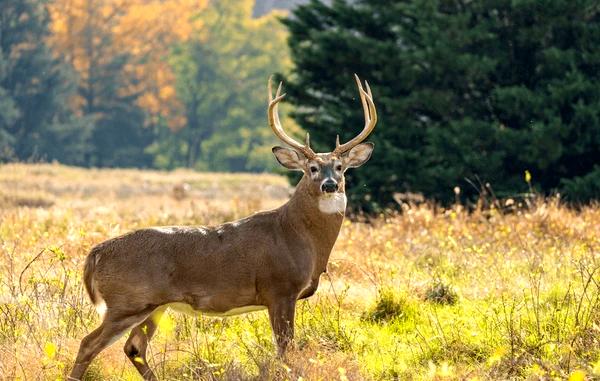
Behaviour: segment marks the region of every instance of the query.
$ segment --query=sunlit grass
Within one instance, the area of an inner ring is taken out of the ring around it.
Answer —
[[[276,360],[265,311],[227,319],[193,318],[168,312],[152,342],[147,359],[161,379],[246,380],[358,380],[569,379],[578,380],[600,376],[600,206],[588,206],[576,212],[553,200],[537,200],[529,207],[507,213],[494,209],[466,213],[460,205],[444,210],[426,205],[405,205],[403,214],[377,218],[366,223],[346,221],[317,295],[298,304],[296,346],[285,363]],[[290,191],[284,178],[268,175],[202,174],[185,171],[85,170],[54,165],[4,165],[0,169],[0,379],[60,379],[70,368],[81,338],[98,324],[98,319],[81,285],[82,263],[89,249],[102,240],[143,226],[178,224],[216,224],[284,203]],[[124,338],[98,356],[88,373],[88,380],[138,380],[137,373],[122,353]],[[188,183],[181,195],[175,188]]]

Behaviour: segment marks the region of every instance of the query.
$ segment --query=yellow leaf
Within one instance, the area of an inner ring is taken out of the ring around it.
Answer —
[[[175,326],[175,322],[173,320],[170,316],[165,314],[161,319],[158,325],[160,331],[167,335],[171,334],[174,330]]]
[[[44,352],[48,359],[54,359],[56,355],[57,349],[56,345],[53,343],[47,342],[44,347]]]
[[[134,358],[134,361],[143,365],[144,363],[145,365],[144,359],[138,356]]]
[[[167,86],[163,86],[159,91],[159,95],[161,99],[169,99],[175,96],[175,90],[172,86],[166,85]]]
[[[541,377],[545,375],[547,373],[537,364],[533,364],[533,365],[530,369],[530,371],[532,375],[536,375]]]
[[[530,183],[532,178],[531,174],[527,169],[525,172],[525,181],[528,183]]]
[[[446,377],[451,377],[454,373],[453,367],[448,364],[447,362],[443,362],[440,367],[438,374],[442,377],[448,378]]]
[[[584,381],[586,375],[584,371],[580,370],[577,370],[570,374],[568,381]]]
[[[507,351],[505,347],[499,347],[494,350],[494,351],[488,360],[488,365],[492,365],[500,361]]]

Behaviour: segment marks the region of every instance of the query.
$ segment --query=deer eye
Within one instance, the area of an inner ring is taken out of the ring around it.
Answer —
[[[311,173],[316,173],[318,170],[319,169],[315,166],[311,166],[310,169]]]
[[[341,171],[342,169],[342,165],[338,164],[336,167],[337,172],[338,171]]]

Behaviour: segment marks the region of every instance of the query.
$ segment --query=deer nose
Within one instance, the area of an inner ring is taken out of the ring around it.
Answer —
[[[321,189],[323,192],[330,193],[336,192],[338,188],[338,186],[337,182],[331,179],[328,179],[322,183]]]

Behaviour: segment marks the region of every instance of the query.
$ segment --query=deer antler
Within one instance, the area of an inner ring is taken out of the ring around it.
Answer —
[[[359,77],[355,74],[355,79],[358,87],[362,105],[363,107],[365,121],[365,125],[361,133],[347,143],[340,145],[339,138],[339,134],[336,138],[336,147],[333,152],[338,155],[345,153],[367,138],[367,137],[373,130],[377,122],[377,115],[370,87],[367,81],[365,81],[366,93],[362,86]]]
[[[281,125],[277,110],[278,104],[284,97],[286,94],[280,94],[282,86],[282,82],[280,82],[274,99],[272,95],[272,77],[270,77],[268,81],[269,104],[268,109],[268,117],[269,123],[273,131],[278,138],[288,145],[304,154],[307,158],[311,159],[316,157],[316,153],[310,148],[309,134],[307,132],[305,145],[303,145],[292,138],[285,133]]]

